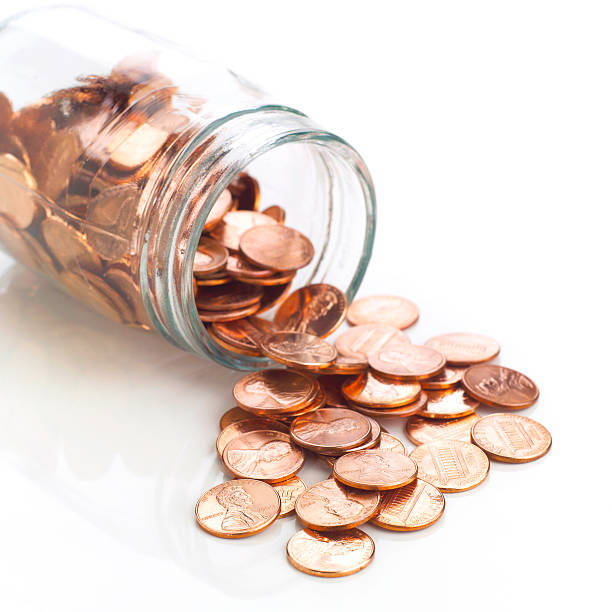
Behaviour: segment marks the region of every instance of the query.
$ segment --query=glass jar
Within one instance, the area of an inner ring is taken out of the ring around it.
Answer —
[[[167,43],[123,27],[77,8],[60,7],[22,13],[0,24],[0,241],[15,258],[49,277],[90,306],[118,322],[154,330],[180,348],[235,368],[248,369],[269,365],[266,359],[244,356],[225,349],[213,340],[199,318],[194,298],[193,265],[200,236],[217,199],[246,172],[257,180],[263,205],[280,204],[286,209],[287,223],[309,237],[316,251],[312,262],[296,275],[291,289],[317,282],[333,283],[352,300],[370,259],[375,225],[375,196],[369,172],[359,154],[342,139],[323,129],[299,111],[275,103],[249,82]]]

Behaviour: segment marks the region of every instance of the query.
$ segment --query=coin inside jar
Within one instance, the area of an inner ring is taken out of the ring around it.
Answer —
[[[228,260],[228,251],[218,243],[210,239],[205,238],[201,238],[198,246],[196,252],[193,265],[193,274],[197,277],[209,275],[224,269]]]
[[[239,478],[251,478],[273,483],[285,480],[295,475],[301,468],[304,462],[304,454],[302,449],[292,443],[289,435],[278,431],[261,430],[243,434],[229,441],[225,447],[222,458],[225,466],[233,475]]]
[[[479,415],[473,413],[465,417],[453,419],[435,419],[427,418],[417,415],[412,416],[407,419],[405,427],[406,434],[408,438],[413,444],[418,445],[425,444],[439,440],[453,439],[470,443],[470,432],[474,423],[480,419]]]
[[[273,218],[278,223],[285,223],[286,213],[285,209],[277,205],[273,205],[262,211],[262,214],[265,214]]]
[[[245,479],[238,479],[225,482],[212,488],[199,499],[196,505],[195,512],[198,525],[207,532],[218,537],[229,538],[239,538],[249,536],[258,533],[270,525],[279,515],[281,503],[278,495],[272,486],[259,480]]]
[[[371,432],[371,423],[367,418],[354,411],[341,408],[321,408],[316,413],[296,418],[291,425],[291,437],[295,443],[315,452],[326,451],[344,451],[359,445],[366,441],[369,437]]]
[[[443,355],[435,350],[424,346],[403,344],[405,345],[387,347],[375,352],[369,353],[368,360],[370,367],[377,373],[383,376],[405,381],[414,381],[428,378],[439,374],[444,368],[446,361]]]
[[[203,230],[208,231],[220,223],[225,215],[231,210],[233,203],[232,193],[227,189],[225,189],[213,205],[208,215]]]
[[[378,295],[357,299],[350,306],[347,316],[348,320],[352,325],[377,324],[389,325],[398,329],[404,329],[414,324],[419,316],[419,311],[416,305],[409,300],[398,296]]]
[[[226,445],[233,439],[245,433],[264,430],[279,431],[285,433],[289,433],[289,428],[285,425],[275,420],[263,417],[253,418],[253,415],[249,415],[249,419],[236,422],[229,425],[222,430],[217,438],[216,445],[218,456],[222,457]]]
[[[434,419],[451,419],[458,418],[472,414],[479,405],[479,402],[469,397],[463,388],[440,390],[427,392],[428,400],[427,405],[418,413],[422,416]]]
[[[488,406],[515,409],[522,409],[531,406],[539,398],[539,390],[533,381],[523,374],[515,370],[505,367],[487,364],[472,366],[465,371],[463,384],[470,396]]]
[[[355,378],[347,380],[343,385],[342,392],[347,399],[357,404],[374,408],[391,408],[405,405],[415,401],[422,389],[418,383],[383,380],[369,371]]]
[[[281,503],[281,508],[279,518],[282,518],[291,514],[295,508],[296,501],[300,494],[304,492],[307,488],[304,482],[298,477],[293,477],[291,478],[272,485],[279,496]]]
[[[276,221],[267,215],[249,210],[239,210],[226,213],[221,222],[210,231],[211,236],[225,247],[233,251],[238,251],[241,237],[247,230],[257,225],[276,224]]]
[[[33,192],[36,188],[36,181],[25,165],[11,154],[3,153],[0,157],[0,213],[9,218],[17,228],[26,229],[33,221],[37,207]]]
[[[316,484],[309,488],[298,497],[295,507],[297,517],[304,526],[319,531],[334,531],[354,528],[368,521],[377,511],[380,500],[380,494],[376,491],[362,491],[344,486],[332,479],[330,479]]]
[[[245,308],[258,303],[261,299],[263,293],[260,287],[245,284],[235,281],[216,287],[212,287],[206,288],[198,292],[196,299],[196,303],[198,310],[211,311],[222,311]]]
[[[347,453],[336,460],[333,473],[334,477],[345,485],[360,489],[373,490],[388,490],[403,487],[417,478],[417,466],[411,458],[391,451],[376,449],[359,451]]]
[[[296,332],[276,331],[262,337],[260,343],[262,353],[277,362],[297,368],[316,369],[324,368],[332,363],[337,355],[336,349],[324,340],[311,334]]]
[[[335,342],[339,354],[348,357],[367,359],[367,355],[371,352],[377,351],[393,344],[411,343],[408,336],[396,328],[388,325],[384,325],[376,323],[353,326],[338,336]]]
[[[477,334],[469,333],[451,333],[436,336],[428,340],[424,345],[430,347],[444,354],[448,363],[454,365],[470,365],[490,360],[494,358],[500,351],[500,346],[494,339]]]

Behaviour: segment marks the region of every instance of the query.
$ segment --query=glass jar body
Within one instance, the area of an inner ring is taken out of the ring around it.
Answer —
[[[210,223],[220,196],[246,173],[256,178],[259,189],[255,206],[282,205],[287,211],[287,223],[309,237],[315,248],[315,258],[295,277],[292,288],[314,282],[330,282],[353,297],[368,264],[374,233],[374,192],[367,168],[352,147],[299,112],[275,103],[246,80],[169,45],[74,8],[56,8],[30,12],[9,20],[0,27],[0,64],[3,76],[0,101],[0,244],[18,259],[50,277],[76,297],[115,321],[155,330],[181,348],[237,368],[265,366],[263,360],[231,353],[213,341],[200,321],[194,300],[193,263],[201,232]]]

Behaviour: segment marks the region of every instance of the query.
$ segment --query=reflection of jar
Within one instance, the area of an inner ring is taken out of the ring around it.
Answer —
[[[350,146],[297,111],[271,103],[262,92],[227,70],[216,68],[177,49],[74,8],[59,8],[31,11],[9,20],[0,27],[2,78],[0,101],[0,243],[23,263],[45,273],[77,297],[115,321],[154,329],[183,349],[235,367],[252,368],[266,362],[227,351],[212,340],[199,320],[192,285],[193,261],[204,224],[210,225],[211,211],[229,185],[236,199],[246,173],[257,180],[261,205],[280,204],[287,210],[287,224],[307,235],[315,246],[315,258],[298,273],[291,288],[322,280],[343,289],[350,300],[359,286],[370,256],[374,230],[374,193],[366,165]]]

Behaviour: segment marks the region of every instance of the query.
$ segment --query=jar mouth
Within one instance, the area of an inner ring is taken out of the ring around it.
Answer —
[[[303,188],[293,194],[301,203],[268,200],[266,204],[278,204],[287,209],[289,225],[309,236],[315,245],[315,257],[308,267],[299,273],[291,287],[291,292],[306,284],[328,281],[343,290],[350,301],[358,290],[371,256],[375,229],[375,196],[369,172],[362,158],[346,141],[331,133],[321,129],[302,113],[283,106],[265,106],[232,114],[207,126],[196,135],[175,162],[160,199],[171,196],[177,214],[168,218],[162,240],[144,250],[141,268],[141,285],[151,285],[151,273],[158,275],[157,290],[162,289],[162,300],[146,305],[155,326],[165,337],[180,347],[234,369],[249,370],[270,367],[274,364],[266,358],[243,355],[224,348],[213,339],[199,318],[193,288],[193,265],[201,234],[212,207],[222,193],[241,172],[249,172],[261,183],[262,174],[280,182],[270,190],[272,196],[291,193],[293,176]],[[166,260],[161,275],[151,268],[149,253],[156,251]]]

